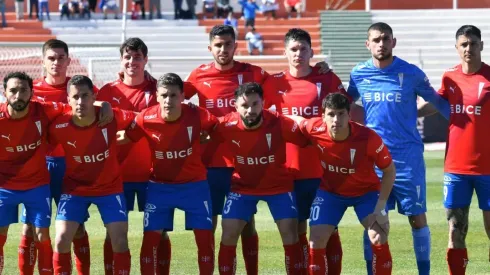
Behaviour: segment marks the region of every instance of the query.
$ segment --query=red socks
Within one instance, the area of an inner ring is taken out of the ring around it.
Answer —
[[[337,230],[336,229],[329,239],[326,249],[326,254],[328,265],[328,271],[329,275],[339,275],[341,274],[342,264],[342,257],[343,253],[339,234]]]
[[[20,275],[29,274],[33,274],[35,266],[37,255],[37,251],[35,242],[33,237],[29,237],[24,235],[22,235],[20,243],[18,249],[18,264]]]
[[[103,250],[104,269],[105,275],[112,275],[113,273],[113,254],[111,241],[106,239],[104,243]]]
[[[449,274],[452,275],[464,275],[469,260],[468,259],[467,250],[466,248],[460,249],[448,248],[447,250],[447,254],[446,258],[448,263]]]
[[[0,274],[3,274],[4,264],[4,253],[3,248],[5,244],[7,237],[6,235],[0,235]]]
[[[384,243],[386,244],[378,245],[371,245],[373,253],[373,261],[372,265],[373,275],[391,275],[392,273],[392,259],[388,243]]]
[[[53,255],[53,260],[54,274],[66,274],[70,275],[71,273],[71,264],[72,266],[71,259],[71,253],[56,253],[56,251]]]
[[[307,275],[309,263],[309,253],[310,247],[309,249],[309,244],[306,233],[303,233],[299,235],[299,241],[301,249],[302,258],[303,268],[303,273]]]
[[[50,239],[44,241],[36,243],[36,247],[38,251],[38,270],[40,275],[52,275],[53,273],[53,251]]]
[[[78,275],[88,275],[90,272],[90,249],[89,240],[87,232],[85,232],[85,234],[82,238],[73,240],[75,259],[76,264],[76,268],[78,272]],[[105,249],[105,244],[104,247]]]
[[[220,243],[219,257],[218,255],[219,273],[221,275],[235,275],[236,273],[236,246],[228,246],[221,244]]]
[[[161,233],[149,231],[144,233],[143,241],[142,243],[140,255],[140,271],[141,275],[153,275],[156,273],[157,261],[157,255],[158,247],[160,243],[162,237]]]
[[[128,249],[128,251],[121,253],[113,253],[113,264],[114,274],[130,274],[131,258],[130,252]]]
[[[309,252],[309,260],[308,271],[308,275],[321,275],[330,274],[326,272],[330,271],[329,270],[327,262],[326,252],[323,248],[321,249],[310,249]]]
[[[198,251],[198,260],[200,275],[213,275],[214,271],[214,236],[212,230],[204,230],[194,229],[195,240],[197,245]]]
[[[166,238],[162,236],[161,239],[159,246],[158,245],[157,258],[158,263],[157,266],[157,274],[162,275],[169,275],[170,273],[171,251],[171,242],[169,238]]]
[[[302,255],[301,248],[299,242],[295,243],[297,244],[287,245],[283,245],[285,253],[285,261],[286,271],[288,275],[291,274],[291,275],[296,274],[301,274],[302,272],[302,265],[303,267],[302,259]]]
[[[247,275],[254,275],[258,274],[258,260],[259,240],[258,235],[253,235],[253,236],[246,238],[241,237],[242,247],[242,252],[244,259]]]

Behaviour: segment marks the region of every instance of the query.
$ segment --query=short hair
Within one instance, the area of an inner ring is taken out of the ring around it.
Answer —
[[[460,35],[469,36],[473,35],[477,37],[478,37],[479,40],[481,40],[481,33],[480,29],[473,25],[463,25],[457,30],[455,38],[458,39]]]
[[[177,86],[180,90],[182,94],[183,91],[183,87],[184,85],[182,80],[179,75],[178,75],[174,73],[166,73],[158,79],[157,84],[157,88],[166,86],[171,85]]]
[[[329,94],[323,99],[322,104],[322,112],[324,113],[326,109],[326,108],[336,110],[346,109],[349,113],[350,109],[350,102],[348,97],[341,93],[337,92],[335,93],[331,93]]]
[[[261,98],[263,99],[263,90],[259,83],[253,82],[249,82],[241,85],[235,90],[235,99],[237,99],[242,96],[248,96],[252,94],[256,94]]]
[[[369,27],[367,33],[369,38],[369,36],[371,31],[378,31],[384,33],[388,33],[392,35],[393,37],[393,31],[391,27],[386,23],[382,22],[378,22],[373,24]]]
[[[33,80],[28,74],[24,72],[17,71],[15,72],[11,72],[6,75],[3,80],[3,84],[4,90],[5,92],[7,88],[7,83],[10,79],[15,78],[22,80],[27,81],[30,89],[32,90],[33,88]]]
[[[71,86],[82,86],[84,85],[88,87],[92,92],[93,94],[93,83],[89,77],[82,75],[75,75],[71,77],[67,84],[67,92],[69,92],[70,85]]]
[[[52,49],[63,49],[68,56],[69,53],[68,46],[64,41],[56,39],[50,39],[43,44],[42,48],[42,52],[43,56],[44,56],[47,50]]]
[[[143,40],[137,37],[132,37],[134,38],[129,38],[123,42],[123,43],[120,47],[120,56],[122,57],[124,53],[128,51],[128,50],[135,51],[141,50],[141,53],[142,51],[144,57],[147,57],[148,53],[148,49],[147,45],[143,42]]]
[[[311,48],[311,37],[309,33],[305,30],[298,28],[291,28],[293,29],[289,29],[285,36],[284,43],[286,46],[291,40],[298,41],[306,41]]]
[[[234,41],[235,40],[236,40],[235,34],[235,30],[231,26],[227,25],[215,25],[211,30],[209,34],[209,41],[211,42],[214,38],[215,36],[219,36],[230,35]]]

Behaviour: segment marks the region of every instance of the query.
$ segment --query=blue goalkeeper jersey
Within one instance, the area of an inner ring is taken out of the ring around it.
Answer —
[[[356,100],[361,97],[364,108],[366,126],[372,129],[379,134],[392,153],[401,152],[415,148],[419,149],[423,148],[422,140],[417,128],[417,95],[433,104],[447,119],[449,115],[449,104],[433,88],[424,72],[416,66],[394,56],[392,64],[382,69],[375,67],[371,59],[361,63],[354,67],[351,73],[348,93]]]

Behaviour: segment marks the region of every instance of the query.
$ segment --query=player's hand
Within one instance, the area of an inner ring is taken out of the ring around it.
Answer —
[[[194,109],[199,107],[198,106],[198,105],[195,104],[189,101],[186,103],[190,108]]]
[[[202,131],[200,135],[200,144],[204,144],[209,142],[210,141],[210,137],[208,133],[206,131]]]
[[[375,211],[375,212],[369,215],[368,218],[368,223],[369,227],[368,228],[376,231],[381,234],[380,230],[385,234],[387,235],[389,230],[389,219],[387,214],[385,211],[384,213]]]
[[[100,127],[102,127],[110,123],[114,118],[114,114],[113,110],[111,106],[108,102],[103,102],[99,113],[99,120],[97,125]]]
[[[324,61],[322,61],[317,63],[316,62],[315,67],[316,67],[320,68],[318,72],[321,74],[325,74],[331,71],[332,69],[330,68],[328,63]]]

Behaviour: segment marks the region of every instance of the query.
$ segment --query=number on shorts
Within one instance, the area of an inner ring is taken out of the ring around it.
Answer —
[[[223,212],[224,214],[228,214],[233,201],[231,200],[227,200],[225,204],[225,206]]]
[[[444,201],[448,200],[447,199],[448,191],[448,187],[446,186],[444,186],[443,191],[444,197]]]
[[[66,204],[66,202],[62,202],[64,203],[61,203],[59,208],[58,210],[58,214],[62,216],[65,216],[66,214],[66,210],[64,208]]]
[[[310,219],[314,221],[316,221],[319,217],[320,208],[317,204],[316,206],[312,206],[310,209],[311,213],[310,214]]]
[[[149,214],[150,213],[146,212],[144,214],[144,227],[148,227],[149,223]]]

